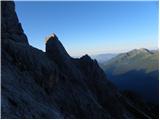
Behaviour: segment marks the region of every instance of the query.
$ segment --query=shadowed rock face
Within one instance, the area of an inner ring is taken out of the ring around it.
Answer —
[[[108,81],[103,72],[98,65],[96,61],[93,61],[90,57],[86,55],[78,59],[74,59],[70,57],[56,36],[53,34],[47,38],[46,45],[46,52],[37,49],[29,45],[26,37],[19,22],[15,12],[15,7],[13,2],[2,2],[2,67],[2,97],[1,101],[2,111],[2,118],[149,118],[147,115],[133,106],[132,103],[122,96],[114,86]]]
[[[63,62],[70,60],[70,57],[63,46],[60,42],[55,34],[54,33],[52,34],[46,38],[46,52],[49,58],[54,59],[54,61],[60,64]]]
[[[22,23],[19,23],[16,12],[15,11],[15,6],[14,2],[10,2],[8,5],[8,2],[1,2],[2,13],[1,16],[1,37],[3,40],[2,39],[2,43],[4,39],[11,39],[16,42],[20,42],[28,44],[28,41],[26,36],[23,31],[21,24]]]

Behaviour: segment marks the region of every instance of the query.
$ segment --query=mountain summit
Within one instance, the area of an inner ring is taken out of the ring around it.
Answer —
[[[70,57],[61,43],[58,39],[54,33],[46,39],[46,52],[37,49],[29,45],[26,35],[25,35],[16,15],[15,10],[15,6],[13,1],[1,1],[2,11],[2,57],[2,72],[1,81],[2,85],[1,100],[1,112],[2,118],[71,118],[150,118],[145,112],[139,109],[133,105],[131,101],[124,97],[111,82],[107,79],[105,74],[99,66],[96,61],[91,59],[89,56],[85,55],[79,59],[75,59]]]
[[[47,41],[51,39],[56,40],[58,39],[55,33],[53,33],[51,34],[45,38],[45,43],[47,43]]]
[[[55,62],[60,62],[60,63],[64,61],[68,61],[70,58],[69,54],[67,52],[61,43],[58,39],[58,37],[53,33],[47,37],[46,40],[46,52],[47,54],[50,58],[55,60]]]
[[[115,74],[119,74],[124,73],[128,71],[130,71],[134,69],[135,70],[143,70],[148,73],[155,71],[159,70],[158,69],[158,60],[159,52],[157,51],[153,52],[147,49],[142,48],[140,49],[135,49],[125,53],[122,53],[113,58],[105,63],[103,63],[103,68],[106,69],[110,69],[114,67],[114,70],[112,69]]]

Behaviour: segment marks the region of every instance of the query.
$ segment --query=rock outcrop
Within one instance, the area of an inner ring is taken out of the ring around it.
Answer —
[[[28,44],[28,41],[26,35],[25,35],[21,25],[21,23],[19,23],[17,15],[15,11],[15,6],[14,2],[10,2],[8,5],[8,2],[0,2],[2,3],[1,7],[2,11],[1,16],[1,38],[4,39],[11,39],[16,42],[19,42]],[[3,40],[2,41],[3,43]]]
[[[2,51],[2,65],[1,78],[2,82],[1,112],[2,118],[150,118],[146,114],[134,107],[131,102],[121,95],[121,94],[112,83],[108,81],[104,73],[95,60],[92,60],[87,54],[79,59],[74,59],[70,57],[54,33],[46,39],[46,52],[37,49],[29,45],[26,35],[25,35],[16,15],[14,2],[1,2],[2,10]]]
[[[54,60],[57,64],[61,64],[63,62],[68,61],[70,60],[70,56],[69,55],[66,51],[62,44],[60,42],[57,37],[53,32],[52,34],[47,37],[46,40],[46,52],[49,58],[50,57],[51,59],[55,59]]]

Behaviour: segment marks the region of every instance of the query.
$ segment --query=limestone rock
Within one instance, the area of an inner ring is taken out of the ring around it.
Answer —
[[[46,45],[46,52],[37,49],[29,45],[27,39],[19,22],[17,16],[15,12],[15,6],[13,2],[6,2],[2,2],[2,56],[1,81],[2,85],[1,100],[1,112],[2,118],[62,118],[122,118],[150,118],[144,112],[133,106],[131,101],[129,101],[124,97],[121,94],[112,84],[106,77],[102,69],[98,66],[97,62],[93,60],[88,56],[84,56],[79,59],[74,59],[70,57],[58,39],[55,34],[53,34],[47,38]],[[13,23],[10,23],[12,19]]]
[[[3,40],[8,39],[13,39],[11,40],[15,41],[28,44],[28,40],[22,28],[21,23],[20,24],[17,16],[17,15],[15,11],[15,5],[13,1],[2,1],[1,4],[2,11],[1,20],[1,37],[3,38],[2,41],[3,44]]]
[[[65,49],[61,43],[58,39],[56,35],[54,33],[50,35],[46,38],[46,52],[48,56],[52,59],[55,59],[53,60],[57,63],[61,63],[65,61],[68,61],[70,58],[69,54],[67,53]]]

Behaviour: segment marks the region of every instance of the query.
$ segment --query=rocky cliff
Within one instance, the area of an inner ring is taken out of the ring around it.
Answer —
[[[1,22],[2,29],[1,38],[2,47],[1,52],[1,87],[2,85],[1,94],[1,112],[2,118],[150,118],[145,113],[139,110],[132,105],[131,101],[129,101],[125,98],[119,92],[106,77],[104,73],[95,60],[92,60],[87,54],[79,59],[74,59],[70,57],[63,46],[60,42],[55,34],[51,34],[50,36],[46,38],[46,52],[37,49],[29,45],[27,38],[23,31],[22,27],[18,20],[17,16],[15,12],[15,6],[14,2],[1,2],[2,11]]]

